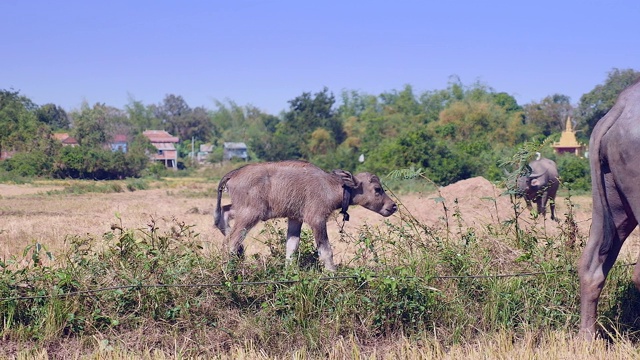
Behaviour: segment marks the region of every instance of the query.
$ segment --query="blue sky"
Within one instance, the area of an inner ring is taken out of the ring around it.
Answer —
[[[83,101],[93,104],[99,102],[122,109],[132,99],[148,104],[160,103],[167,94],[181,95],[191,107],[202,106],[215,110],[215,100],[255,106],[274,115],[288,108],[288,101],[306,92],[316,93],[326,87],[338,97],[343,90],[354,90],[373,95],[403,89],[406,84],[412,85],[415,93],[446,88],[451,76],[458,76],[465,86],[479,81],[498,91],[512,94],[521,105],[557,93],[570,96],[573,103],[578,103],[580,96],[602,83],[613,68],[640,70],[640,0],[439,1],[339,1],[239,0],[217,1],[49,1],[5,0],[0,3],[0,89],[18,90],[38,104],[55,103],[69,111],[80,107]]]

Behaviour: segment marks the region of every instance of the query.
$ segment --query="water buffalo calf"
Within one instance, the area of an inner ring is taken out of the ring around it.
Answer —
[[[578,268],[580,283],[580,332],[587,339],[593,339],[596,334],[597,310],[598,301],[608,274],[617,258],[624,241],[636,227],[640,217],[640,80],[621,93],[613,107],[597,123],[591,135],[589,147],[589,157],[591,169],[593,209],[589,239],[580,258]],[[635,266],[632,277],[635,286],[640,290],[640,261]]]
[[[308,224],[313,232],[320,258],[327,270],[335,270],[332,251],[328,238],[326,224],[329,217],[335,210],[340,209],[345,213],[349,205],[359,205],[386,217],[392,215],[397,209],[397,205],[384,191],[378,177],[370,173],[365,172],[354,175],[347,171],[338,170],[328,173],[313,164],[302,161],[284,161],[245,165],[226,174],[219,183],[216,208],[214,215],[215,226],[225,235],[225,241],[231,254],[243,254],[242,242],[250,229],[260,221],[276,218],[288,218],[286,257],[289,261],[299,245],[302,223]],[[221,196],[226,187],[233,203],[221,207]],[[234,226],[230,228],[230,219],[234,219]]]

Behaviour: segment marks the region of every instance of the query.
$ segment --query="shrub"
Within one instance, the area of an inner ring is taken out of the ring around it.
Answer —
[[[114,152],[109,149],[104,149],[89,147],[78,146],[76,147],[63,147],[56,159],[53,171],[53,175],[60,178],[72,178],[101,180],[116,179],[121,179],[131,177],[138,177],[146,166],[148,161],[145,155],[140,152],[133,150],[125,154],[119,151]]]
[[[582,190],[587,191],[591,189],[591,181],[589,160],[586,158],[580,157],[570,154],[565,154],[557,157],[557,163],[559,175],[562,180],[564,186],[568,187],[573,190]]]
[[[52,161],[51,157],[47,156],[43,151],[34,151],[32,152],[21,152],[17,153],[11,158],[1,162],[0,165],[7,171],[11,173],[15,176],[26,177],[30,177],[47,176],[51,173],[52,167],[51,165]]]

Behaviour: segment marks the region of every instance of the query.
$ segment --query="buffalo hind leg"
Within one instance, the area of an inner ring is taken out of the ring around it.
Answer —
[[[230,222],[230,221],[234,219],[234,215],[232,207],[232,204],[229,204],[222,207],[223,211],[223,234],[225,235],[229,234],[231,229]]]
[[[579,262],[578,268],[580,284],[580,333],[586,340],[592,340],[596,335],[597,310],[599,298],[603,289],[607,276],[618,256],[623,243],[636,226],[638,221],[627,213],[614,220],[615,228],[610,230],[614,233],[605,234],[605,222],[602,211],[607,211],[596,198],[593,206],[603,210],[598,212],[594,212],[589,238]],[[609,206],[615,207],[615,204],[622,204],[617,196],[609,196]],[[611,238],[611,244],[608,249],[602,247],[605,237]],[[634,276],[639,271],[635,269]]]
[[[286,260],[287,264],[290,264],[292,259],[293,254],[298,250],[302,225],[302,222],[294,219],[289,219],[288,222],[287,238],[286,247]]]
[[[599,298],[605,283],[606,277],[617,257],[618,252],[613,248],[603,255],[599,254],[602,243],[603,235],[603,229],[601,225],[596,223],[594,218],[591,228],[589,240],[584,249],[580,259],[578,268],[580,287],[580,333],[585,339],[589,340],[593,339],[596,335],[597,307]]]
[[[259,220],[259,218],[252,217],[248,218],[243,217],[236,214],[234,226],[232,227],[226,240],[229,249],[229,253],[236,256],[241,257],[244,255],[244,251],[243,242],[248,232],[256,225]]]

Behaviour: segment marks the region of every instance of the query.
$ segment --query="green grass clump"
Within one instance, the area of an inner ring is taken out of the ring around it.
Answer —
[[[132,191],[141,190],[145,190],[149,189],[149,181],[144,179],[138,178],[131,178],[126,180],[126,186],[127,190]]]

